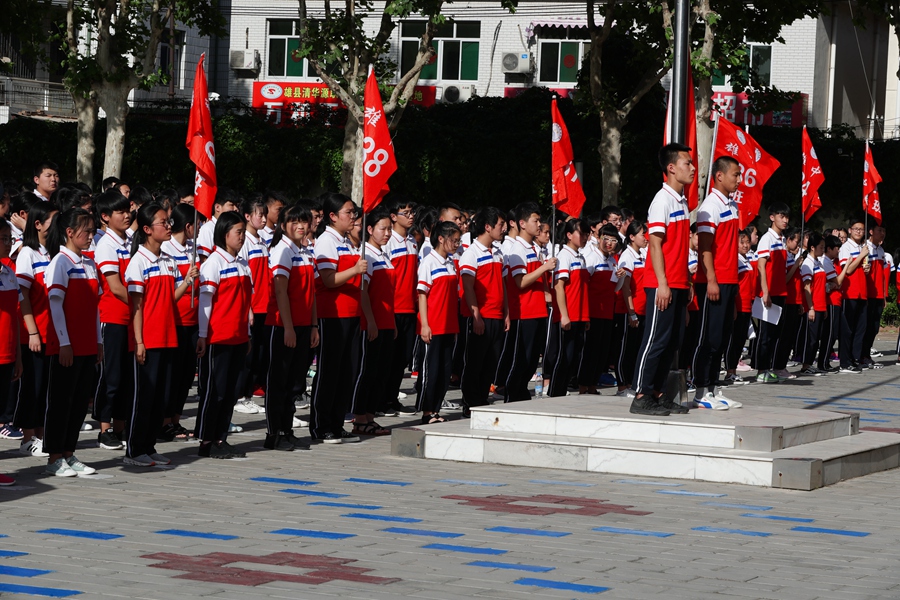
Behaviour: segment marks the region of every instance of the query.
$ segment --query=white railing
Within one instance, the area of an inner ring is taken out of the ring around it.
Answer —
[[[22,111],[27,111],[31,112],[42,111],[49,115],[68,116],[74,116],[75,112],[73,99],[62,84],[10,77],[0,77],[0,105],[9,106],[10,113],[15,114]]]

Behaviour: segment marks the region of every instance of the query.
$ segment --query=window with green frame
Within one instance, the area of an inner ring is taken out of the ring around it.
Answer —
[[[293,54],[300,47],[299,22],[295,20],[279,20],[268,20],[268,28],[267,77],[316,77],[305,59],[296,59]]]
[[[581,66],[584,56],[589,53],[589,44],[579,41],[558,40],[540,41],[538,81],[548,83],[575,83],[577,79],[577,74]]]
[[[420,75],[420,80],[447,80],[474,81],[478,79],[478,70],[481,24],[477,21],[449,21],[437,27],[433,44],[437,53],[428,64],[424,66]],[[422,21],[407,21],[401,23],[401,74],[409,71],[415,62],[421,38],[425,31],[426,23]]]

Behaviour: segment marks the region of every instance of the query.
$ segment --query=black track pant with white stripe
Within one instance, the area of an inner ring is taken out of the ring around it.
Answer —
[[[169,394],[169,399],[165,413],[166,418],[180,416],[183,412],[186,401],[197,371],[196,347],[198,336],[198,325],[191,326],[177,326],[176,331],[178,346],[173,360],[172,383]]]
[[[826,320],[821,337],[817,366],[821,371],[830,368],[831,357],[834,351],[834,345],[840,339],[840,335],[842,322],[842,306],[829,304],[826,313]]]
[[[760,319],[760,323],[755,355],[754,366],[760,372],[771,370],[774,368],[776,352],[784,321],[785,300],[785,296],[770,297],[773,304],[782,308],[782,315],[777,324],[770,323],[764,320]]]
[[[867,325],[867,301],[863,299],[843,299],[842,318],[839,349],[840,367],[847,367],[861,359],[863,342]]]
[[[776,370],[782,370],[786,369],[787,363],[792,351],[797,344],[797,339],[799,334],[800,322],[803,317],[803,310],[802,305],[786,303],[783,310],[781,320],[783,326],[776,347],[773,367]]]
[[[101,332],[104,348],[104,352],[101,371],[94,400],[93,418],[103,423],[121,420],[125,423],[129,422],[134,388],[133,352],[129,351],[129,326],[110,323],[101,323]]]
[[[798,337],[798,345],[801,351],[797,356],[802,364],[807,365],[813,365],[816,361],[816,354],[820,344],[820,338],[826,324],[826,311],[815,311],[814,321],[809,321],[808,313],[801,316],[800,331]]]
[[[484,329],[483,334],[476,334],[473,330],[474,319],[470,316],[466,321],[467,336],[461,382],[462,400],[467,407],[487,405],[491,385],[496,374],[505,335],[503,319],[483,319]]]
[[[492,383],[499,387],[505,388],[507,380],[512,369],[512,363],[516,348],[515,348],[518,330],[519,320],[511,320],[509,330],[504,333],[503,338],[500,355]]]
[[[744,345],[747,339],[751,320],[752,313],[748,312],[738,312],[733,324],[732,333],[728,341],[725,353],[725,366],[726,370],[736,370],[742,354]]]
[[[876,298],[867,301],[867,323],[865,336],[863,342],[861,358],[871,358],[872,347],[879,331],[881,324],[881,319],[885,304],[883,299]]]
[[[598,384],[601,373],[606,373],[614,350],[613,346],[614,328],[615,324],[613,319],[590,318],[590,327],[584,334],[584,345],[578,363],[571,368],[577,369],[577,382],[580,387],[596,388]]]
[[[510,371],[506,382],[508,402],[530,400],[531,396],[528,385],[536,371],[541,352],[545,347],[547,331],[547,318],[524,319],[519,320]],[[547,366],[542,370],[547,371]]]
[[[738,291],[738,284],[719,284],[719,300],[713,301],[708,298],[707,292],[708,284],[695,284],[694,289],[698,301],[699,311],[693,315],[700,318],[700,337],[692,358],[692,370],[693,382],[698,390],[716,384],[724,352],[731,337],[734,322],[735,298]]]
[[[177,352],[177,348],[160,348],[156,349],[147,349],[144,365],[139,364],[136,357],[133,362],[135,388],[127,441],[126,456],[133,458],[146,454],[152,454],[156,452],[155,448],[156,438],[162,427],[162,424],[173,382],[173,365]]]
[[[382,406],[383,391],[387,385],[395,342],[395,329],[379,329],[377,337],[373,340],[369,341],[367,331],[360,331],[358,343],[359,351],[359,370],[354,387],[351,412],[356,415],[376,414]],[[392,398],[397,401],[396,393]]]
[[[561,323],[551,323],[549,330],[548,350],[545,359],[545,375],[550,377],[549,392],[549,397],[565,397],[569,381],[573,373],[577,370],[584,344],[587,322],[571,322],[569,330],[562,330]],[[546,372],[549,364],[550,370]]]
[[[319,318],[320,344],[316,375],[313,382],[313,395],[310,410],[310,432],[312,439],[320,439],[328,433],[340,436],[343,430],[343,419],[349,407],[358,367],[354,359],[359,338],[360,324],[358,316],[345,318]]]
[[[91,388],[94,383],[97,355],[74,356],[72,366],[64,367],[60,365],[58,355],[50,357],[49,378],[47,393],[47,407],[44,418],[44,436],[43,444],[44,452],[51,454],[59,454],[74,452],[90,398]]]
[[[237,396],[236,384],[240,371],[243,367],[248,349],[247,343],[233,345],[219,344],[208,344],[205,355],[201,358],[199,376],[203,383],[204,394],[200,399],[197,422],[197,436],[204,442],[218,442],[226,439]]]
[[[628,315],[623,315],[625,322],[623,329],[623,336],[620,348],[620,351],[615,371],[617,381],[619,386],[628,386],[633,387],[633,381],[636,357],[641,343],[644,331],[645,315],[638,315],[637,326],[631,327]]]
[[[388,365],[389,372],[387,376],[384,391],[379,408],[386,408],[397,401],[406,369],[411,366],[416,337],[417,316],[411,312],[403,314],[395,314],[396,336]]]
[[[452,355],[456,334],[433,335],[430,344],[421,343],[425,347],[421,376],[421,390],[418,395],[417,406],[417,411],[439,413],[449,385],[452,366]]]
[[[673,362],[676,351],[680,348],[685,327],[685,315],[688,297],[688,289],[671,289],[671,299],[667,309],[660,311],[655,304],[657,288],[646,288],[647,306],[644,333],[636,361],[634,381],[634,390],[640,394],[664,391],[667,378]]]
[[[269,359],[266,381],[266,418],[267,434],[272,435],[291,431],[294,412],[293,392],[295,380],[301,377],[305,384],[307,359],[310,349],[310,340],[311,326],[297,326],[293,327],[296,340],[295,347],[289,347],[284,344],[285,327],[268,326],[268,347],[267,352]]]
[[[12,383],[16,401],[16,406],[14,420],[14,426],[21,429],[34,429],[43,427],[47,398],[47,391],[50,357],[46,356],[43,350],[39,352],[32,352],[27,345],[23,344],[21,348],[23,367],[22,377],[17,381]]]

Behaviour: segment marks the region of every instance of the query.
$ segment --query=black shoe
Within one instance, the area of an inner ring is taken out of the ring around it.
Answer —
[[[283,434],[283,438],[290,442],[295,449],[310,450],[310,445],[296,436],[293,431],[289,431]]]
[[[671,414],[685,414],[689,413],[689,409],[678,403],[669,400],[664,394],[656,399],[657,404]]]
[[[213,443],[201,443],[198,452],[198,456],[202,457],[218,459],[228,459],[232,458],[232,454],[228,450],[226,444],[223,442]]]
[[[100,448],[110,450],[118,450],[124,448],[124,445],[117,435],[110,428],[98,434],[98,444]]]
[[[313,439],[314,442],[329,444],[341,444],[343,441],[342,437],[331,432],[326,433],[321,435],[314,438]]]
[[[340,435],[341,439],[343,443],[351,443],[360,442],[360,438],[358,436],[346,431],[347,430],[341,430]]]
[[[649,395],[645,395],[643,396],[634,398],[630,408],[630,413],[635,414],[639,414],[659,416],[667,416],[671,413],[661,406]]]
[[[462,418],[471,418],[471,409],[467,406],[463,406],[462,411]]]
[[[168,423],[162,427],[161,431],[157,435],[157,441],[170,442],[174,441],[176,434],[178,433],[177,428],[174,424]]]
[[[416,411],[415,408],[410,407],[406,407],[399,402],[399,399],[393,402],[388,404],[386,408],[391,411],[401,414],[415,414]],[[388,413],[387,409],[385,412]]]
[[[247,454],[237,449],[226,441],[220,442],[220,443],[229,454],[230,456],[227,458],[245,458]]]
[[[276,434],[274,435],[268,434],[267,433],[263,448],[271,450],[288,451],[293,451],[295,446],[282,434]]]

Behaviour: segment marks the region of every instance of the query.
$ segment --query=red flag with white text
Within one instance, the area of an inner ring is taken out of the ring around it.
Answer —
[[[551,168],[552,182],[552,203],[561,211],[573,217],[579,217],[586,198],[580,183],[574,164],[574,156],[570,138],[565,124],[558,109],[556,98],[552,98],[551,107],[552,131],[552,164]]]
[[[363,182],[363,212],[368,213],[378,205],[389,190],[388,180],[397,168],[392,142],[385,117],[380,93],[373,69],[370,67],[364,95],[364,118],[363,131],[364,135]]]
[[[864,165],[863,194],[863,207],[866,212],[874,217],[879,226],[882,224],[882,216],[879,195],[876,185],[883,180],[875,167],[870,147],[867,140],[866,145]]]
[[[697,132],[695,100],[691,66],[688,63],[687,82],[687,93],[685,117],[685,144],[691,148],[691,158],[694,165],[699,168],[697,145]],[[699,205],[699,176],[696,176],[691,184],[685,188],[684,193],[688,201],[689,210],[693,211]],[[671,86],[669,91],[665,129],[663,145],[668,144],[671,140],[671,114],[673,86]]]
[[[802,135],[803,166],[802,171],[802,205],[804,220],[808,221],[811,217],[822,205],[818,191],[825,178],[807,130],[804,125]]]
[[[194,197],[194,208],[209,219],[212,215],[217,186],[214,143],[208,96],[207,82],[203,66],[205,54],[202,54],[198,62],[193,87],[193,94],[188,127],[186,143],[191,160],[196,166]]]

